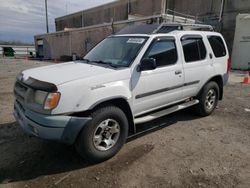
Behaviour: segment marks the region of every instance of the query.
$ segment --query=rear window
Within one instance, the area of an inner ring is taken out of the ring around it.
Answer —
[[[211,46],[214,54],[217,58],[226,56],[227,52],[226,54],[226,49],[223,41],[221,37],[219,36],[208,36],[208,39]]]
[[[198,61],[205,59],[206,55],[206,49],[204,44],[202,38],[189,38],[182,40],[182,44],[184,53],[185,61],[188,63]]]

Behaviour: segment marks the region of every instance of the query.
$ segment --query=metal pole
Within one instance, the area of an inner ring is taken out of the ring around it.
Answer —
[[[128,0],[128,5],[127,10],[128,8],[128,13],[127,13],[129,17],[129,15],[131,10],[130,9],[131,4],[129,3],[131,3],[130,0]]]
[[[213,8],[213,0],[211,0],[210,7],[210,14],[212,14]]]
[[[48,20],[48,16],[47,5],[47,0],[45,0],[45,4],[46,18],[46,28],[48,34],[49,32]]]
[[[219,22],[222,22],[223,14],[224,12],[225,0],[221,0],[220,14],[219,17]]]
[[[166,0],[162,0],[161,5],[161,14],[166,14],[166,5],[167,7],[166,2],[167,4]]]
[[[82,19],[81,22],[82,20],[81,24],[83,28],[84,26],[84,19],[83,10],[82,13]]]

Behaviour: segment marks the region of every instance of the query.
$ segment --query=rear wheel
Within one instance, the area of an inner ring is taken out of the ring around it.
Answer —
[[[77,140],[75,145],[77,150],[79,154],[87,160],[91,162],[99,162],[104,161],[110,158],[116,154],[121,148],[124,144],[126,140],[128,133],[128,122],[126,116],[123,111],[119,108],[115,106],[105,106],[100,108],[96,110],[91,114],[92,120],[84,127],[79,136]]]
[[[198,95],[199,105],[198,103],[195,107],[195,113],[201,116],[207,116],[211,114],[215,109],[218,103],[219,93],[219,88],[217,83],[212,81],[212,82],[207,83],[202,90],[199,96]]]

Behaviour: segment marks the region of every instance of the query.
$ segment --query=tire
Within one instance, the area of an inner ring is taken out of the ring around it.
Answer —
[[[203,87],[203,88],[201,92],[197,98],[199,101],[199,102],[194,108],[196,114],[203,117],[208,116],[213,113],[218,103],[219,95],[219,88],[217,83],[212,81],[208,83]]]
[[[92,120],[85,126],[76,140],[75,147],[77,151],[83,158],[92,163],[96,163],[104,161],[112,157],[119,151],[126,141],[128,133],[128,121],[123,111],[119,108],[115,106],[110,105],[108,106],[104,106],[96,110],[91,114]]]

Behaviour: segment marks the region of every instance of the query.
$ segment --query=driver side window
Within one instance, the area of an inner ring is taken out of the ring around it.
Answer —
[[[162,39],[158,38],[152,43],[145,55],[144,58],[152,58],[156,60],[157,67],[159,67],[171,65],[175,64],[177,61],[178,56],[177,55],[177,51],[175,43],[175,40],[169,39]]]

